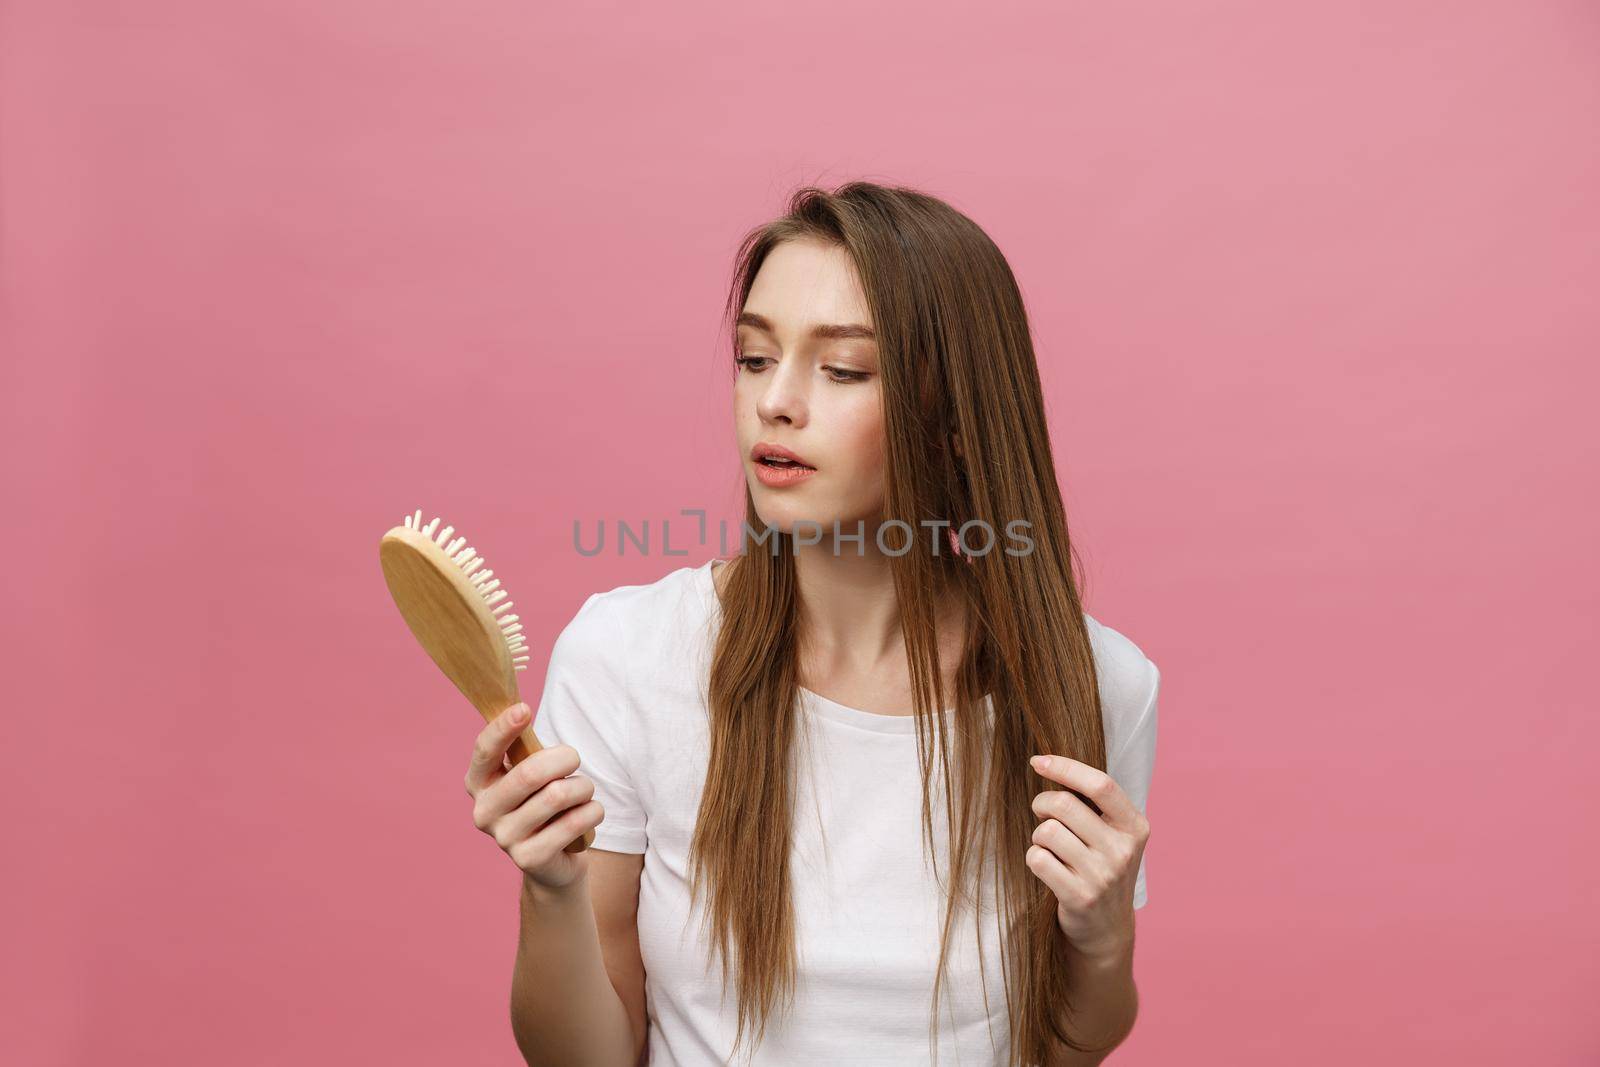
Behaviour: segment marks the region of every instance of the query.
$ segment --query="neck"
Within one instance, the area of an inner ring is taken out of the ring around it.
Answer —
[[[858,556],[855,543],[846,541],[836,554],[826,537],[822,542],[797,548],[795,557],[802,639],[809,654],[828,671],[840,669],[871,673],[885,668],[904,669],[905,657],[901,610],[893,583],[891,558],[880,553],[870,541]],[[964,605],[948,588],[939,595],[938,623],[942,642],[952,630],[958,631],[964,617]]]

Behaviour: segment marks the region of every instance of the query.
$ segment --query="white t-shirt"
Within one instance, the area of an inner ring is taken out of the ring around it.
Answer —
[[[706,689],[719,614],[709,561],[673,571],[652,583],[622,586],[589,596],[552,648],[534,728],[541,744],[571,744],[605,811],[592,847],[644,855],[637,922],[645,966],[651,1067],[697,1067],[729,1063],[736,1029],[736,992],[731,978],[723,1001],[721,962],[709,949],[702,906],[690,911],[688,851],[710,752]],[[785,1019],[781,1003],[750,1062],[758,1066],[806,1063],[892,1067],[929,1062],[929,1013],[940,940],[942,896],[924,854],[914,719],[848,708],[802,688],[803,723],[810,726],[809,758],[801,757],[791,867],[799,968],[794,1011]],[[940,1006],[939,1065],[1001,1065],[1009,1045],[997,920],[991,903],[984,910],[982,977],[970,909],[956,923]],[[1131,640],[1086,615],[1100,681],[1109,772],[1142,812],[1145,808],[1155,755],[1159,672]],[[936,799],[934,837],[940,847],[939,873],[948,878],[944,805]],[[1141,861],[1133,903],[1137,909],[1147,901],[1145,864]],[[738,1063],[754,1039],[747,1031]]]

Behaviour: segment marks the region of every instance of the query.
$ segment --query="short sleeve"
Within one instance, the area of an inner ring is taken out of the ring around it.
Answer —
[[[1142,814],[1146,812],[1156,752],[1160,673],[1153,662],[1149,664],[1148,696],[1141,712],[1132,729],[1120,745],[1117,752],[1108,762],[1108,772]],[[1142,856],[1135,884],[1133,903],[1135,909],[1143,907],[1147,901],[1146,868],[1147,856]]]
[[[593,848],[638,855],[646,850],[646,818],[636,791],[630,736],[633,709],[622,668],[625,663],[619,628],[609,614],[601,593],[592,594],[558,636],[551,649],[543,691],[534,719],[534,734],[545,748],[567,744],[576,750],[581,763],[576,771],[594,781],[594,797],[604,808],[603,821],[594,828]]]

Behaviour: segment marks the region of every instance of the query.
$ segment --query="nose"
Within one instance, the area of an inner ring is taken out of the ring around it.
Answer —
[[[763,422],[772,423],[785,422],[794,426],[804,426],[807,417],[808,399],[805,391],[807,379],[805,370],[798,359],[787,359],[769,371],[757,402],[757,412]]]

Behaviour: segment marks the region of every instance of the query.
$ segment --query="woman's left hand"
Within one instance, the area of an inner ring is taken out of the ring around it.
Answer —
[[[1037,773],[1068,788],[1037,793],[1031,807],[1043,821],[1035,828],[1025,863],[1057,897],[1057,921],[1063,933],[1080,952],[1093,956],[1109,956],[1125,950],[1132,942],[1134,925],[1132,899],[1139,866],[1149,832],[1149,823],[1111,776],[1089,765],[1063,756],[1044,756],[1031,761]],[[1076,790],[1100,809],[1100,814],[1069,790]]]

